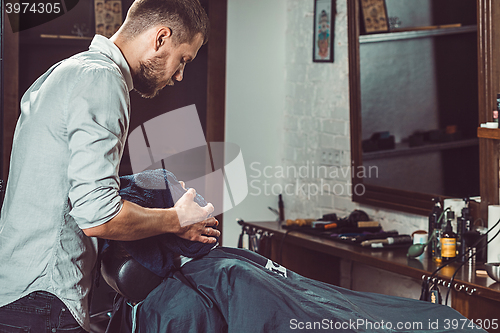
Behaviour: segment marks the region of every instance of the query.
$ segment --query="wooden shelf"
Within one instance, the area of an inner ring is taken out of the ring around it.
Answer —
[[[49,39],[53,39],[72,40],[91,40],[94,38],[92,37],[85,37],[69,35],[54,35],[46,34],[42,34],[41,33],[40,38]]]
[[[448,149],[461,148],[473,146],[477,146],[479,142],[477,138],[461,140],[439,143],[432,144],[428,144],[416,147],[410,147],[406,144],[400,144],[396,145],[396,149],[388,150],[384,150],[372,152],[363,153],[363,161],[402,156],[420,154],[437,151],[440,151]]]
[[[485,128],[479,127],[477,130],[477,134],[478,138],[493,139],[500,140],[500,129],[494,128]]]
[[[43,34],[37,37],[32,36],[20,38],[20,45],[33,45],[48,46],[46,45],[55,46],[88,46],[94,37],[82,37],[67,35],[51,35]]]
[[[417,29],[413,30],[398,32],[393,32],[376,34],[368,35],[361,35],[359,38],[359,44],[401,40],[419,38],[431,37],[458,34],[476,32],[478,27],[475,25],[467,25],[465,26],[450,28],[442,28],[426,30]]]

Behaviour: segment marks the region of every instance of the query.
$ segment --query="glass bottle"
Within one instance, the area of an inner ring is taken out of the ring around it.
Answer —
[[[454,218],[454,212],[448,212],[447,216],[447,220],[444,228],[443,229],[442,234],[440,238],[441,246],[441,255],[442,261],[446,262],[455,258],[456,257],[457,243],[457,235],[453,231],[452,227],[451,222]]]
[[[429,239],[432,235],[432,234],[436,228],[439,229],[437,225],[439,218],[440,217],[442,213],[442,209],[441,204],[439,197],[432,198],[432,200],[434,202],[434,206],[429,216],[428,223],[428,235]],[[431,243],[427,248],[427,254],[429,258],[433,258],[437,247],[435,243],[436,243],[436,239],[432,239]]]

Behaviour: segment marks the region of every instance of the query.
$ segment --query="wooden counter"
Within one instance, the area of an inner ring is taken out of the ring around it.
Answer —
[[[421,260],[407,258],[406,253],[406,248],[388,249],[369,249],[345,243],[282,228],[278,222],[244,222],[247,227],[273,235],[270,255],[271,259],[278,262],[288,268],[311,278],[339,285],[342,274],[340,260],[349,261],[366,265],[385,271],[395,273],[395,276],[407,277],[419,281],[430,276],[437,267],[436,263],[426,258]],[[453,285],[456,289],[452,289],[452,301],[451,306],[470,319],[489,319],[500,318],[500,284],[488,277],[476,275],[475,269],[484,269],[479,265],[470,267],[465,264],[456,275]],[[459,264],[452,264],[439,271],[438,278],[442,284],[447,285]]]

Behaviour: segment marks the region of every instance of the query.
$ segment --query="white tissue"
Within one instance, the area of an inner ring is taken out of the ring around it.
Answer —
[[[464,200],[456,198],[451,198],[453,199],[445,199],[443,203],[445,209],[449,207],[452,212],[453,210],[455,218],[452,220],[452,224],[453,230],[456,234],[457,232],[457,218],[461,216],[462,214],[462,210],[465,206],[466,204]],[[447,221],[446,214],[445,212],[441,221],[441,224],[446,221]]]
[[[487,262],[493,263],[496,262],[500,262],[500,233],[492,242],[488,244],[487,249]],[[500,205],[488,205],[488,230],[490,230],[497,222],[500,218]],[[497,226],[492,230],[488,233],[488,241],[497,233],[500,228],[500,223],[499,226]]]

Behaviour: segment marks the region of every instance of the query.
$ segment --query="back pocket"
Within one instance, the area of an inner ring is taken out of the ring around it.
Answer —
[[[14,326],[9,325],[0,323],[0,333],[29,333],[30,331],[30,329],[29,328],[25,328]]]

